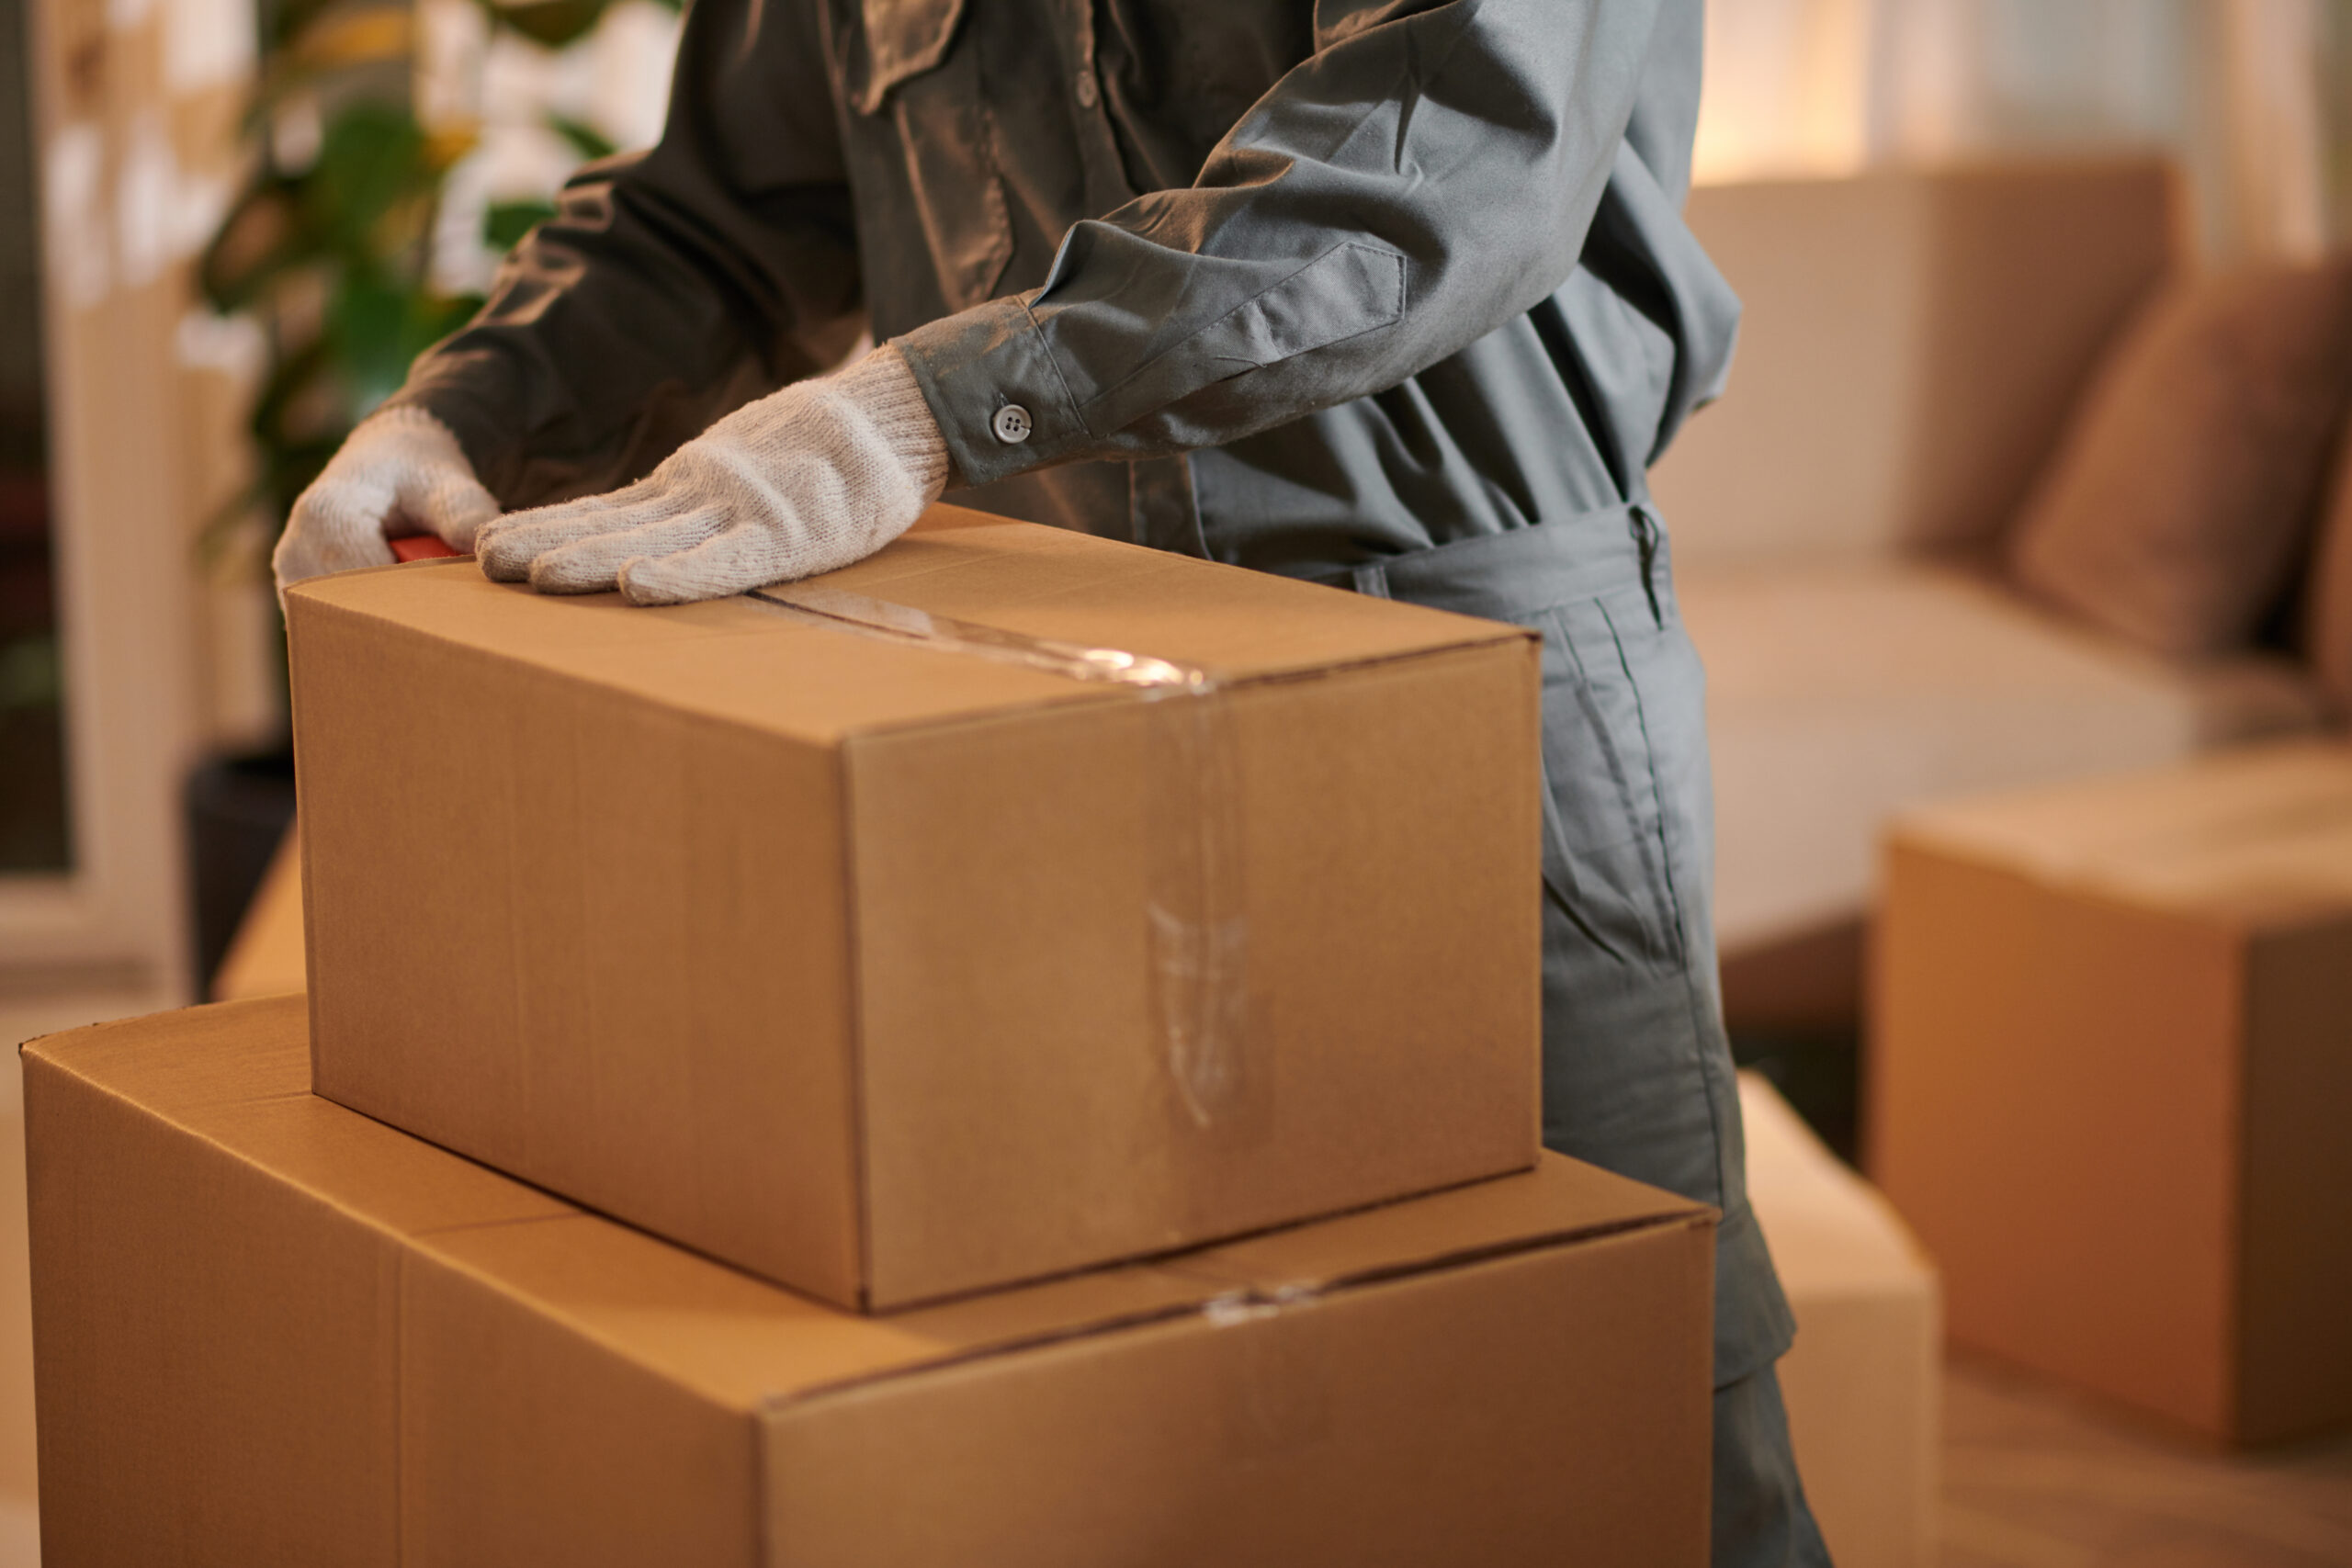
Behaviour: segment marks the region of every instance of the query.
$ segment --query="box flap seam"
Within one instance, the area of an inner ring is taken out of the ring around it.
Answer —
[[[948,1369],[1027,1353],[1041,1348],[1198,1317],[1215,1327],[1229,1326],[1380,1285],[1645,1231],[1713,1224],[1717,1212],[1702,1204],[1688,1208],[1602,1224],[1546,1232],[1427,1255],[1416,1260],[1341,1272],[1326,1279],[1272,1285],[1236,1285],[1202,1300],[1128,1313],[959,1349],[933,1357],[763,1396],[758,1403],[759,1415],[766,1418],[827,1398]],[[1196,1272],[1176,1264],[1161,1264],[1161,1271],[1212,1285],[1225,1282],[1213,1274]]]

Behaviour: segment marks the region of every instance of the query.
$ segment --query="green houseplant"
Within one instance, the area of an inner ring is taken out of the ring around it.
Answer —
[[[408,0],[264,0],[260,65],[243,127],[254,149],[252,173],[198,262],[198,287],[215,311],[248,317],[261,331],[265,364],[249,414],[253,480],[216,513],[202,530],[201,553],[229,570],[266,571],[266,557],[295,502],[359,420],[400,385],[415,355],[465,321],[482,302],[480,295],[435,286],[434,247],[450,174],[478,141],[479,127],[424,124],[413,106],[419,21]],[[294,811],[289,743],[203,760],[185,784],[197,981],[208,985]],[[503,32],[554,50],[582,40],[620,0],[470,0],[487,17],[486,39]],[[490,205],[484,216],[482,242],[504,251],[552,211],[552,193]],[[551,114],[546,123],[583,160],[615,151],[595,127]]]
[[[272,539],[290,507],[356,423],[399,385],[416,354],[463,322],[482,303],[478,294],[441,292],[433,283],[433,243],[446,179],[477,140],[473,128],[426,128],[412,105],[416,28],[410,6],[373,0],[278,0],[264,9],[262,62],[246,123],[256,150],[252,175],[199,260],[199,286],[215,310],[250,315],[264,331],[266,367],[250,414],[256,478],[207,531],[211,545],[257,510]],[[476,1],[491,28],[559,49],[585,38],[602,20],[615,0]],[[503,251],[553,210],[544,198],[492,204],[486,215],[483,240]],[[548,117],[582,159],[615,151],[598,130],[579,120]]]

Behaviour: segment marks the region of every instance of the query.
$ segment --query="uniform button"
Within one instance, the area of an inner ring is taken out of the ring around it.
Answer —
[[[1008,445],[1020,445],[1030,437],[1034,428],[1031,413],[1023,405],[1009,403],[999,408],[992,416],[991,426],[993,433],[1000,441]]]
[[[1095,74],[1091,70],[1082,68],[1077,73],[1075,79],[1075,93],[1078,101],[1082,107],[1091,109],[1096,107],[1099,97],[1099,87]]]

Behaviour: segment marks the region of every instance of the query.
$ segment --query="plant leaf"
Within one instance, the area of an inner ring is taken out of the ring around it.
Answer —
[[[364,101],[346,104],[336,110],[326,124],[317,162],[301,178],[310,205],[340,245],[363,254],[368,250],[368,234],[379,220],[406,198],[432,195],[436,175],[427,157],[427,140],[406,107]]]
[[[601,20],[609,0],[483,0],[494,23],[550,49],[561,49],[585,36]]]
[[[568,141],[582,159],[592,161],[611,156],[617,151],[616,145],[591,123],[557,113],[550,112],[546,118],[546,124]]]
[[[489,246],[503,253],[513,249],[537,226],[554,218],[557,209],[552,204],[536,199],[492,203],[485,212],[482,233],[484,241]]]

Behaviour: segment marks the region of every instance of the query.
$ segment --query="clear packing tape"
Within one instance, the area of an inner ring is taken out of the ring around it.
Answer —
[[[753,600],[855,632],[1034,669],[1074,681],[1128,688],[1142,703],[1145,740],[1146,939],[1155,1039],[1182,1105],[1204,1130],[1241,1102],[1247,1089],[1247,924],[1242,897],[1239,769],[1221,681],[1210,671],[1116,649],[1065,643],[954,619],[816,582],[785,583],[751,593]]]

